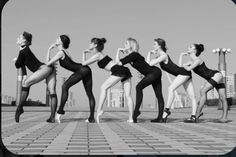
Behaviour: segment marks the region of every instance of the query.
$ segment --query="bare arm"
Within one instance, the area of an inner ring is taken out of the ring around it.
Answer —
[[[154,51],[149,51],[147,55],[146,61],[149,65],[151,60],[151,55],[153,52]]]
[[[64,54],[62,51],[59,51],[55,56],[46,63],[47,66],[51,66],[52,65],[56,62],[65,55]]]
[[[187,53],[185,52],[181,53],[180,52],[179,62],[179,66],[182,67],[183,65],[182,64],[182,60],[183,56],[187,55]]]
[[[196,59],[196,61],[195,59],[193,63],[189,65],[185,65],[184,67],[187,71],[191,71],[192,70],[197,66],[200,64],[201,60],[200,59]]]
[[[89,65],[99,60],[99,54],[96,54],[94,55],[87,60],[83,61],[82,64],[83,65]]]
[[[87,49],[83,51],[82,56],[82,62],[86,61],[86,53],[90,53],[91,52]]]
[[[157,58],[154,59],[150,61],[149,65],[152,66],[156,65],[157,64],[166,60],[167,59],[167,55],[165,54],[163,54]]]
[[[116,62],[118,65],[122,65],[122,63],[120,61],[120,52],[124,51],[122,50],[124,49],[118,48],[116,55]]]
[[[183,63],[183,67],[186,66],[190,66],[192,63],[192,61],[187,61],[189,62]]]

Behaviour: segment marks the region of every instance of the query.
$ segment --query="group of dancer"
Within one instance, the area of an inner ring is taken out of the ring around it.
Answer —
[[[17,40],[20,51],[15,63],[16,68],[21,68],[24,76],[21,95],[19,103],[15,113],[15,120],[19,123],[20,115],[24,113],[23,106],[28,96],[30,87],[35,84],[45,79],[50,95],[51,115],[46,121],[50,123],[61,122],[61,116],[65,114],[64,107],[68,97],[68,92],[71,87],[82,80],[89,101],[90,113],[89,117],[85,121],[89,123],[100,122],[100,116],[104,113],[103,108],[107,94],[107,90],[119,82],[123,82],[125,96],[127,100],[127,104],[129,111],[129,117],[127,122],[133,123],[137,123],[137,117],[141,114],[140,109],[143,97],[143,89],[150,85],[152,85],[156,97],[158,101],[158,113],[157,118],[151,120],[151,122],[166,122],[171,113],[170,108],[173,103],[176,89],[182,85],[186,91],[192,103],[192,112],[190,118],[185,119],[183,122],[196,123],[203,114],[202,110],[206,102],[208,90],[215,88],[219,94],[219,100],[223,107],[222,116],[216,121],[226,123],[227,117],[228,107],[224,90],[225,86],[221,72],[207,68],[204,61],[199,56],[204,50],[203,44],[192,44],[187,51],[180,54],[179,61],[179,65],[175,64],[167,54],[166,41],[160,38],[154,39],[153,50],[149,51],[146,59],[140,54],[138,41],[132,38],[128,38],[125,43],[123,48],[118,48],[115,61],[103,52],[106,38],[92,38],[88,48],[82,52],[82,63],[77,63],[72,60],[68,50],[70,43],[70,38],[66,35],[60,35],[53,44],[49,47],[45,63],[40,62],[31,51],[29,47],[32,41],[32,34],[24,31]],[[101,86],[100,96],[97,109],[96,120],[94,115],[95,109],[95,100],[92,88],[92,72],[89,65],[97,62],[98,67],[112,73]],[[55,63],[58,62],[64,68],[74,73],[66,80],[62,86],[62,91],[60,105],[57,111],[56,77]],[[136,103],[133,111],[133,100],[131,96],[131,79],[132,75],[129,69],[123,65],[129,64],[145,77],[136,85]],[[164,108],[164,100],[162,92],[162,70],[176,76],[168,88],[168,97],[166,106]],[[207,80],[200,92],[200,100],[197,102],[195,95],[191,71],[192,71]],[[182,59],[186,55],[190,56],[191,60],[183,64]],[[51,53],[55,47],[59,50],[53,57]],[[33,73],[25,78],[27,74],[25,66]],[[87,59],[85,55],[92,52],[93,56]],[[125,55],[124,59],[119,57],[121,53]],[[161,69],[156,66],[159,62]]]

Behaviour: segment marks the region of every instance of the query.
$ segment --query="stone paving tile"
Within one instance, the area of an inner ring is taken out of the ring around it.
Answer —
[[[83,122],[88,116],[90,112],[67,112],[62,118],[63,123],[59,124],[51,124],[44,122],[50,114],[49,107],[47,112],[32,112],[26,107],[27,112],[24,113],[19,124],[14,122],[14,110],[5,112],[2,112],[3,121],[2,130],[2,140],[9,150],[18,154],[44,154],[93,155],[100,155],[104,154],[111,155],[120,155],[124,154],[131,155],[168,155],[174,154],[179,155],[191,154],[200,155],[224,154],[232,150],[236,143],[236,109],[232,109],[229,113],[229,119],[233,120],[232,122],[225,124],[213,123],[214,117],[217,117],[218,111],[213,108],[205,108],[206,113],[201,123],[195,124],[189,124],[183,123],[183,119],[189,116],[190,109],[179,109],[173,110],[169,123],[165,124],[155,123],[151,123],[148,121],[157,115],[154,111],[143,112],[139,119],[141,123],[131,124],[125,122],[128,117],[128,112],[107,112],[102,118],[102,124],[90,123]],[[116,117],[121,117],[120,119]]]

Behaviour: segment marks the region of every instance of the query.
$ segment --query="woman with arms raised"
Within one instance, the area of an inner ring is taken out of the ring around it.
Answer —
[[[188,49],[188,53],[191,58],[191,61],[184,64],[184,68],[189,71],[193,70],[194,72],[203,78],[207,81],[204,85],[200,92],[200,99],[199,104],[196,115],[199,117],[203,115],[202,110],[206,101],[207,97],[207,92],[215,87],[219,95],[219,99],[221,104],[222,104],[223,108],[222,116],[218,119],[218,122],[222,122],[223,123],[227,122],[227,118],[228,106],[225,93],[225,84],[221,81],[223,81],[223,77],[222,73],[216,70],[212,70],[207,68],[205,62],[199,57],[204,50],[204,45],[200,44],[192,44]]]
[[[143,96],[143,89],[150,85],[152,85],[153,88],[157,99],[158,99],[158,111],[159,111],[158,115],[156,119],[151,120],[151,122],[161,122],[163,121],[162,117],[164,108],[164,101],[162,93],[162,87],[161,78],[162,74],[160,69],[159,68],[154,66],[150,66],[145,60],[143,56],[139,53],[139,46],[138,42],[134,39],[132,38],[128,38],[125,44],[124,49],[119,48],[117,52],[116,60],[120,65],[124,65],[128,63],[130,63],[132,67],[133,67],[145,77],[137,84],[136,89],[136,104],[133,116],[133,119],[135,123],[137,122],[137,118],[140,114],[139,108],[140,108],[142,102]],[[121,59],[120,58],[120,52],[127,54],[129,54],[127,56]]]
[[[172,61],[165,51],[167,51],[166,44],[165,40],[164,40],[160,38],[156,38],[158,39],[154,39],[154,50],[148,52],[147,61],[151,66],[155,65],[159,63],[162,69],[171,74],[175,76],[176,76],[172,83],[171,84],[168,88],[168,95],[167,104],[163,114],[164,121],[166,122],[167,118],[171,113],[170,108],[174,100],[174,93],[176,89],[182,85],[183,85],[191,100],[192,104],[192,113],[191,117],[185,120],[184,122],[197,122],[196,115],[197,105],[192,79],[191,72],[186,70],[182,67],[182,52],[180,55],[179,66],[172,62]],[[158,56],[157,58],[150,60],[151,53],[152,54],[157,54]]]
[[[52,118],[55,114],[55,112],[57,104],[57,97],[55,87],[55,70],[54,65],[50,66],[48,66],[38,60],[29,47],[31,45],[32,39],[32,34],[31,34],[27,32],[23,32],[17,40],[17,45],[19,46],[20,50],[19,54],[16,60],[15,65],[17,69],[22,68],[24,69],[24,73],[26,76],[25,66],[33,73],[25,79],[23,80],[22,85],[22,91],[18,107],[17,108],[15,114],[15,122],[19,122],[20,115],[24,113],[23,107],[26,100],[29,94],[30,87],[35,84],[45,79],[46,79],[47,86],[49,90],[50,96],[50,100],[52,108],[51,111],[51,115],[47,122],[53,122]]]
[[[107,90],[116,84],[120,81],[124,83],[124,90],[129,110],[129,120],[126,122],[133,122],[132,113],[133,115],[133,101],[131,95],[131,79],[130,79],[132,76],[129,69],[125,67],[118,65],[107,55],[106,56],[103,52],[105,42],[106,44],[106,39],[104,38],[92,38],[89,47],[89,49],[84,51],[84,54],[93,52],[94,54],[92,57],[87,60],[83,60],[83,65],[88,65],[97,62],[98,66],[102,69],[104,69],[111,72],[111,76],[102,84],[101,89],[98,107],[97,110],[97,114],[96,119],[98,124],[100,119],[100,117],[103,113],[103,112],[102,108],[106,98],[107,94]]]
[[[90,115],[86,122],[94,123],[95,121],[94,117],[95,101],[94,96],[92,90],[92,72],[89,66],[84,66],[80,63],[78,63],[74,62],[70,56],[68,51],[67,50],[69,47],[70,42],[70,38],[66,35],[59,35],[61,36],[56,39],[56,43],[52,44],[49,48],[48,53],[50,53],[53,48],[57,47],[59,51],[57,53],[52,59],[47,62],[48,66],[52,65],[56,62],[59,61],[60,65],[64,68],[68,70],[73,72],[73,74],[66,80],[62,86],[61,102],[55,118],[58,123],[61,123],[60,119],[61,115],[65,114],[64,107],[68,97],[69,88],[76,84],[77,83],[82,80],[85,90],[89,100],[90,111]]]

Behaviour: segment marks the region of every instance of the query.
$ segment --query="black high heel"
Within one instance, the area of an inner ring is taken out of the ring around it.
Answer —
[[[163,122],[166,123],[167,121],[168,116],[172,113],[168,110],[166,108],[164,112],[168,113],[167,114],[165,118],[163,118]]]

